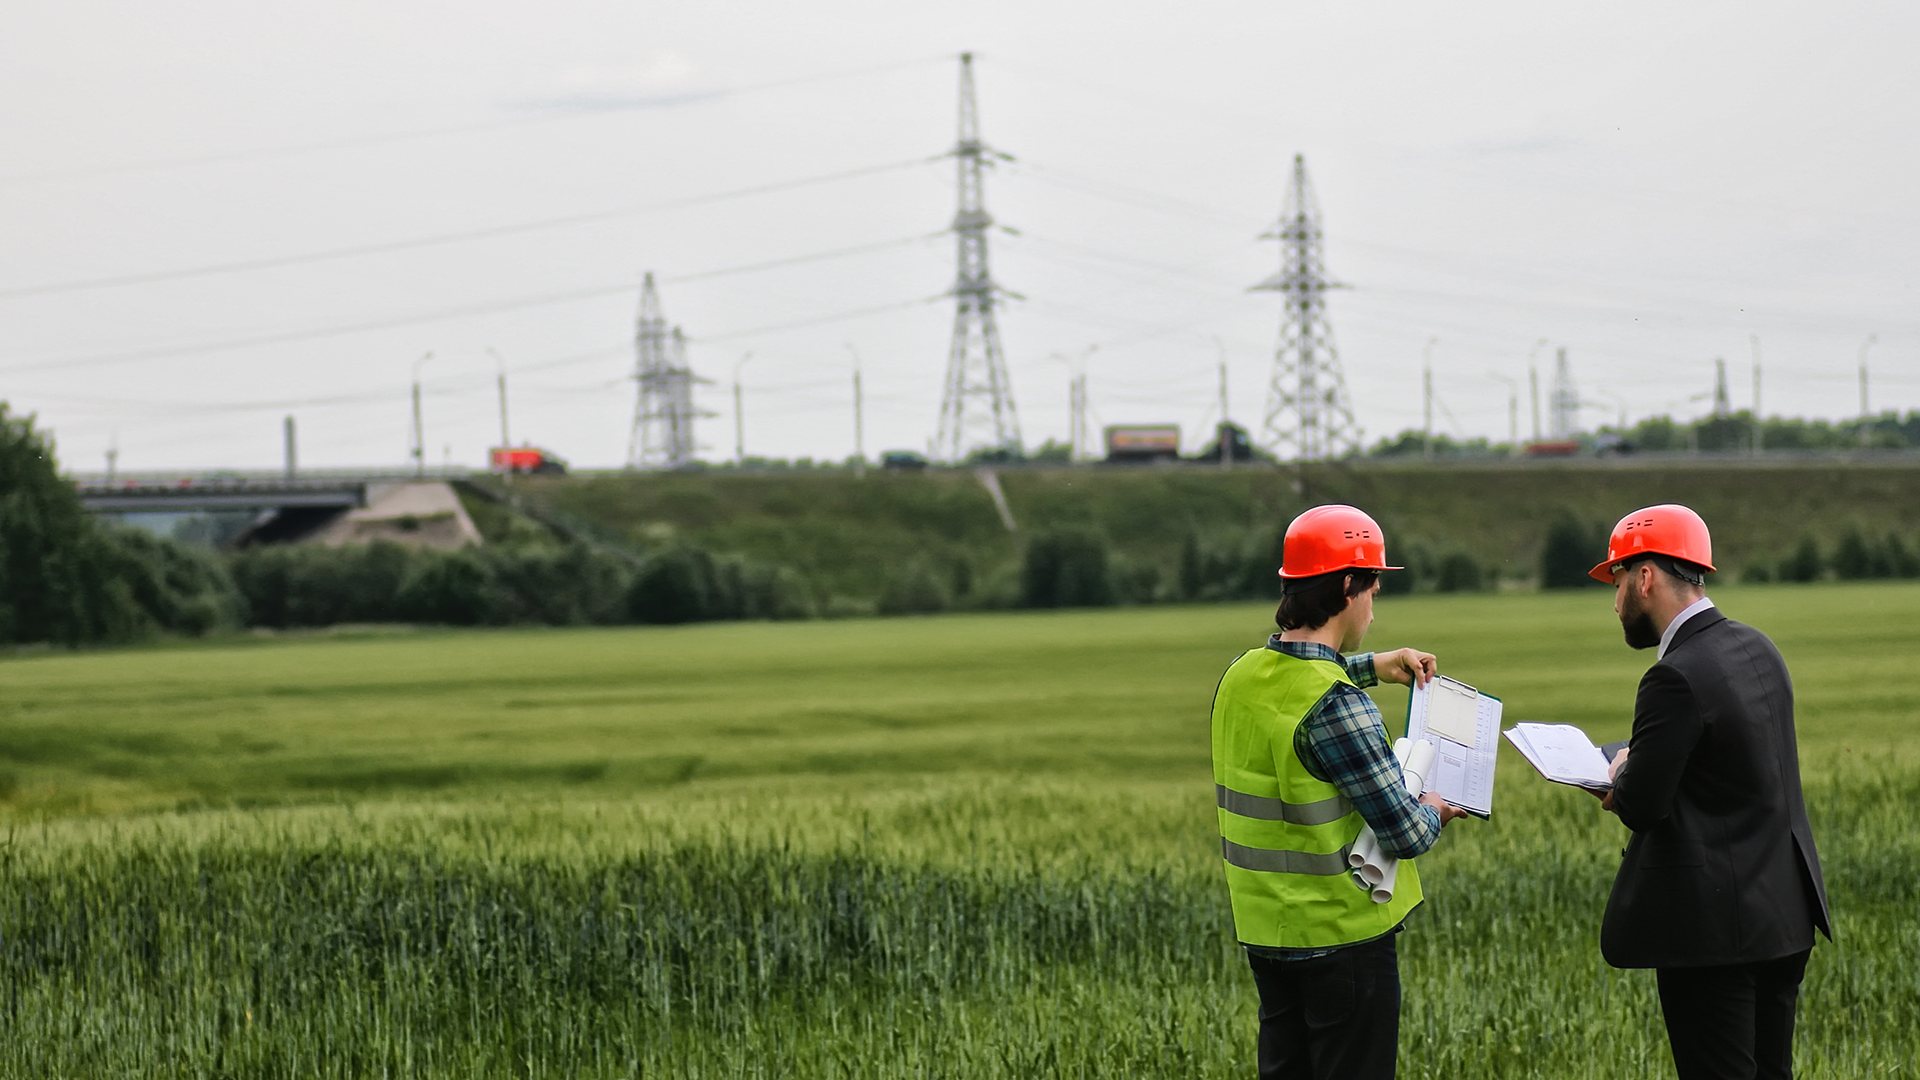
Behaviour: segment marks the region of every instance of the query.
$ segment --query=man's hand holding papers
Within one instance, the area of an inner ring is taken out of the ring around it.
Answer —
[[[1508,739],[1544,777],[1551,781],[1579,787],[1601,795],[1610,791],[1613,769],[1600,749],[1594,746],[1582,730],[1572,725],[1558,724],[1519,723],[1504,733]]]

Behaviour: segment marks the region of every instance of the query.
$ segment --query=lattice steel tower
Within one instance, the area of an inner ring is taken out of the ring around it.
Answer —
[[[950,228],[957,238],[957,274],[951,293],[956,298],[956,312],[934,455],[946,461],[959,461],[970,450],[980,446],[1019,453],[1022,444],[1012,392],[994,315],[995,299],[1003,292],[989,273],[987,233],[994,221],[984,208],[984,171],[991,161],[1012,159],[986,146],[980,138],[970,53],[961,56],[958,140],[952,152],[958,168],[958,209]]]
[[[1278,224],[1261,239],[1278,239],[1282,245],[1281,270],[1253,289],[1281,292],[1285,303],[1264,423],[1265,445],[1281,459],[1312,460],[1342,457],[1359,452],[1361,435],[1353,415],[1325,307],[1324,292],[1341,286],[1327,279],[1323,259],[1323,234],[1318,205],[1306,173],[1303,156],[1295,155],[1292,179]]]
[[[645,274],[635,335],[637,399],[630,439],[628,468],[669,469],[685,467],[695,462],[696,446],[692,423],[698,414],[693,403],[693,385],[700,380],[692,373],[686,357],[686,338],[679,327],[669,328],[662,311],[652,272]]]

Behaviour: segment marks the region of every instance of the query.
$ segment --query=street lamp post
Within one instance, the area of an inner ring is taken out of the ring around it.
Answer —
[[[1517,432],[1518,380],[1495,372],[1489,372],[1490,377],[1506,384],[1509,390],[1509,457],[1517,457],[1521,453]]]
[[[1432,449],[1432,435],[1433,387],[1431,361],[1431,352],[1438,339],[1434,337],[1429,339],[1423,350],[1423,384],[1424,388],[1423,431],[1422,446],[1424,459],[1431,460],[1433,456]]]
[[[421,396],[420,368],[434,356],[430,350],[412,365],[411,397],[413,436],[412,456],[415,458],[416,478],[424,478],[424,433]]]
[[[736,364],[733,371],[733,397],[736,431],[736,466],[744,469],[744,423],[743,398],[741,376],[741,369],[752,357],[752,352],[747,352]]]
[[[1069,441],[1069,463],[1081,461],[1081,448],[1085,441],[1085,434],[1087,404],[1085,364],[1087,360],[1096,349],[1098,345],[1090,345],[1075,358],[1061,353],[1050,354],[1050,358],[1062,363],[1069,368],[1069,406],[1070,418]]]
[[[1538,340],[1530,350],[1527,361],[1529,376],[1533,441],[1537,442],[1541,441],[1540,403],[1537,367],[1535,361],[1539,350],[1548,344],[1548,340],[1543,338]]]
[[[862,367],[859,355],[851,343],[845,344],[853,360],[852,384],[853,392],[855,452],[855,479],[864,479],[866,460],[864,455]]]
[[[1877,340],[1877,333],[1869,336],[1860,347],[1858,371],[1861,427],[1861,444],[1863,449],[1871,447],[1872,437],[1872,424],[1869,403],[1868,350]]]

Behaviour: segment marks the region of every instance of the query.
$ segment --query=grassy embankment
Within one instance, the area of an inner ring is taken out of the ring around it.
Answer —
[[[1211,831],[1204,706],[1221,667],[1265,632],[1265,610],[1242,606],[671,629],[350,636],[12,659],[0,664],[0,738],[11,826],[0,870],[0,1075],[827,1076],[1244,1075],[1250,1071],[1253,990],[1232,947]],[[1649,974],[1606,970],[1593,940],[1623,831],[1581,793],[1545,784],[1507,757],[1493,821],[1460,823],[1423,863],[1431,899],[1401,942],[1406,991],[1403,1076],[1660,1076],[1667,1070]],[[1814,817],[1840,924],[1840,943],[1817,949],[1802,1011],[1802,1076],[1895,1075],[1909,1067],[1920,939],[1911,919],[1920,873],[1920,742],[1908,730],[1920,693],[1920,586],[1718,589],[1724,607],[1773,633],[1794,669]],[[1375,643],[1430,646],[1448,670],[1505,697],[1508,719],[1572,720],[1599,738],[1620,736],[1644,656],[1621,647],[1605,594],[1404,598],[1383,605]],[[1397,719],[1405,690],[1379,692]]]
[[[1872,540],[1894,530],[1911,544],[1920,528],[1920,466],[1899,460],[1882,464],[1692,462],[1669,460],[1653,463],[1547,463],[1427,466],[1416,464],[1325,465],[1295,468],[1022,468],[998,474],[1013,513],[1024,534],[1059,526],[1088,526],[1104,534],[1126,566],[1155,575],[1165,592],[1178,582],[1180,549],[1190,534],[1220,553],[1272,549],[1275,531],[1305,506],[1332,500],[1358,504],[1380,518],[1392,544],[1421,546],[1429,552],[1471,551],[1507,581],[1523,581],[1535,575],[1540,544],[1553,520],[1568,511],[1604,528],[1635,507],[1673,500],[1696,507],[1715,529],[1718,563],[1731,579],[1750,563],[1775,564],[1806,534],[1830,548],[1842,531],[1857,524]],[[756,474],[626,474],[571,478],[533,478],[520,484],[529,496],[650,546],[674,537],[792,567],[809,577],[817,597],[874,598],[888,573],[913,556],[964,576],[978,592],[1007,591],[1017,572],[1019,540],[1003,528],[987,494],[970,472],[870,473],[863,481],[840,469]]]

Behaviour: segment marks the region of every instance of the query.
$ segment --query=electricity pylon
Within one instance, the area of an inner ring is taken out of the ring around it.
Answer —
[[[961,56],[958,140],[951,153],[958,165],[958,208],[950,229],[957,238],[957,273],[951,292],[957,303],[934,455],[945,461],[959,462],[968,451],[982,446],[1019,454],[1022,444],[1010,382],[995,319],[995,300],[1003,292],[989,272],[987,234],[994,221],[984,208],[984,171],[992,161],[1013,159],[986,146],[980,138],[970,53]]]
[[[1262,239],[1278,239],[1282,246],[1281,270],[1253,289],[1283,293],[1285,306],[1269,391],[1264,435],[1267,447],[1280,459],[1313,460],[1343,457],[1360,452],[1361,434],[1353,415],[1325,307],[1324,292],[1340,286],[1327,278],[1323,258],[1323,233],[1318,205],[1306,173],[1303,155],[1295,155],[1292,178],[1279,221]]]
[[[652,272],[645,274],[635,335],[637,397],[628,456],[628,468],[673,469],[693,465],[697,449],[693,427],[694,418],[703,414],[694,409],[693,384],[704,381],[693,375],[686,357],[686,338],[679,327],[669,328],[661,307]]]

